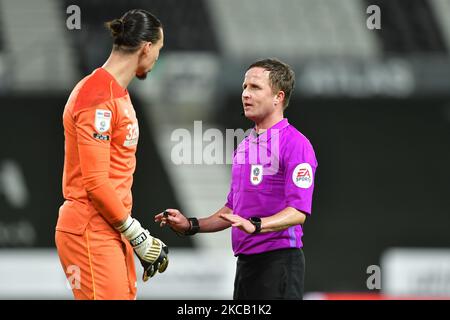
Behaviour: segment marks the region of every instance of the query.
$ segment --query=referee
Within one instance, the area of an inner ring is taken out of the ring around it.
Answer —
[[[254,122],[255,126],[249,135],[238,145],[233,157],[231,188],[225,206],[207,218],[187,218],[177,209],[169,209],[155,216],[155,221],[160,222],[162,226],[167,224],[176,232],[186,235],[193,235],[199,232],[216,232],[232,227],[232,245],[234,254],[238,257],[233,296],[234,300],[255,299],[303,299],[305,260],[302,248],[303,224],[311,211],[315,172],[318,165],[312,145],[306,137],[290,124],[284,116],[284,111],[288,105],[295,82],[295,74],[287,64],[275,59],[264,59],[256,62],[249,66],[245,75],[243,84],[242,101],[245,116]]]

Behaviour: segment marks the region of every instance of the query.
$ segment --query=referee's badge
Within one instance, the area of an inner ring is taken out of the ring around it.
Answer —
[[[263,166],[261,165],[252,165],[251,168],[250,183],[251,181],[252,185],[258,185],[262,182],[263,178]]]
[[[112,112],[110,110],[96,109],[95,116],[95,127],[97,131],[97,132],[101,133],[106,132],[110,128],[110,124],[112,116]]]

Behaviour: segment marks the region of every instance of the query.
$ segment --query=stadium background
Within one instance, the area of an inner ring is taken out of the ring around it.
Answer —
[[[134,215],[172,249],[169,271],[144,284],[139,283],[139,299],[231,299],[235,259],[232,255],[229,230],[221,233],[182,238],[154,224],[152,216],[167,207],[181,208],[188,216],[206,216],[224,205],[230,178],[230,166],[226,164],[175,165],[171,156],[176,142],[172,135],[175,129],[186,128],[192,136],[192,154],[203,151],[212,142],[203,136],[208,128],[217,128],[225,135],[225,129],[249,128],[252,124],[241,116],[241,84],[246,67],[257,58],[278,57],[293,66],[297,76],[297,87],[285,116],[313,142],[319,163],[312,215],[305,224],[306,284],[307,298],[371,297],[450,297],[450,291],[450,50],[450,0],[381,1],[377,0],[226,0],[152,0],[114,1],[0,0],[0,138],[0,299],[71,299],[71,293],[65,286],[65,279],[54,249],[54,230],[59,206],[62,202],[61,185],[63,146],[62,112],[69,93],[79,79],[104,63],[111,49],[111,38],[102,23],[134,8],[145,8],[159,17],[165,28],[165,46],[154,70],[145,82],[132,82],[130,93],[140,121],[140,137],[134,187]],[[366,24],[370,4],[381,8],[381,29],[369,30]],[[369,266],[380,266],[382,286],[372,290],[368,288]],[[82,29],[69,29],[67,23],[73,13],[71,5],[79,6]],[[194,129],[194,121],[201,121],[201,131]]]

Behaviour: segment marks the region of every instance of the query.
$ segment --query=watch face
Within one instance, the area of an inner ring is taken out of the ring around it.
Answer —
[[[261,229],[261,218],[257,217],[252,217],[251,219],[250,217],[250,222],[255,226],[255,230],[254,233],[259,233]]]

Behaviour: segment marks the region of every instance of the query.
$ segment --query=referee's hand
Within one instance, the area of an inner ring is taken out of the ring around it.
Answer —
[[[168,224],[174,231],[182,233],[187,232],[190,228],[190,224],[188,220],[179,210],[175,209],[166,209],[165,211],[158,214],[154,217],[155,222],[160,223],[160,226],[163,227]]]
[[[235,227],[249,234],[251,234],[255,232],[255,226],[248,220],[239,216],[240,215],[234,214],[225,214],[225,213],[220,215],[221,218],[229,222],[231,222],[232,227]]]

